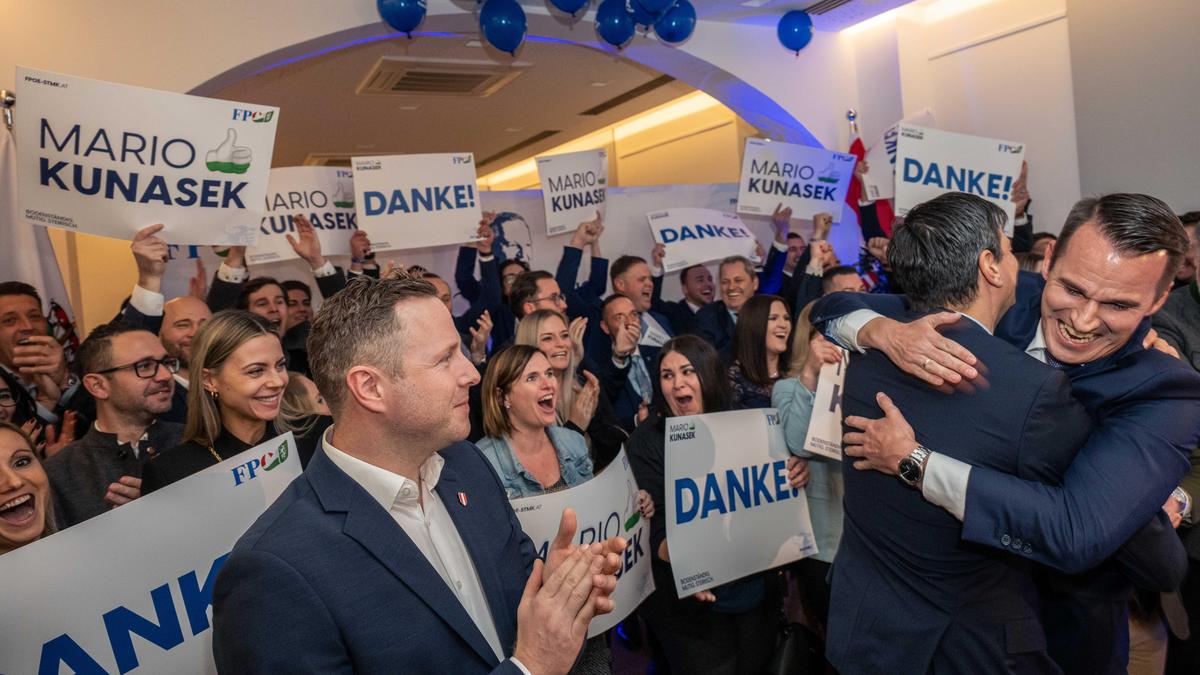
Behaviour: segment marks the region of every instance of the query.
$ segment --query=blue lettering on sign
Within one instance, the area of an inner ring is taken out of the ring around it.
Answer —
[[[709,238],[747,238],[751,236],[746,230],[735,227],[706,224],[698,224],[694,225],[683,225],[678,228],[664,228],[660,230],[660,235],[664,244],[669,244],[676,241],[697,240]]]
[[[108,640],[119,673],[126,673],[138,667],[139,662],[133,641],[133,634],[168,652],[184,642],[181,622],[168,584],[163,584],[149,591],[156,617],[154,621],[140,615],[124,606],[119,606],[105,613],[100,617],[105,627]],[[210,627],[207,612],[212,602],[213,587],[218,573],[228,557],[226,553],[214,561],[202,585],[198,581],[196,571],[191,571],[176,580],[191,635],[198,635]],[[67,666],[73,673],[92,675],[109,675],[100,663],[68,634],[63,634],[43,643],[38,670],[39,675],[58,675],[61,665]]]
[[[589,206],[594,206],[605,202],[605,189],[601,188],[597,188],[586,192],[561,195],[551,197],[551,205],[553,213]]]
[[[747,191],[753,193],[819,200],[836,201],[835,192],[836,186],[810,184],[760,178],[748,178]]]
[[[364,211],[366,215],[373,216],[398,213],[412,213],[469,208],[475,206],[474,185],[457,185],[434,186],[422,188],[393,189],[390,196],[378,191],[368,191],[364,193]]]
[[[96,195],[103,191],[103,198],[143,204],[154,202],[169,206],[246,209],[240,194],[248,183],[207,179],[200,181],[190,177],[178,178],[172,187],[163,176],[157,175],[146,177],[139,173],[89,167],[58,160],[52,166],[47,158],[43,157],[39,159],[39,183],[46,187],[55,186],[62,190],[87,195]]]
[[[787,460],[777,460],[763,464],[725,470],[720,477],[715,473],[707,473],[703,480],[703,490],[693,478],[686,477],[675,479],[675,523],[682,525],[696,519],[704,520],[714,513],[721,514],[736,512],[739,508],[749,509],[795,497],[800,493],[799,489],[790,488],[787,479]],[[684,505],[686,495],[690,506]]]
[[[308,218],[316,230],[357,230],[356,213],[336,212],[338,213],[325,212],[319,213],[313,212],[308,214]],[[264,216],[260,224],[260,233],[264,235],[295,233],[295,215]]]
[[[926,165],[914,158],[905,158],[902,174],[903,182],[936,187],[949,191],[966,192],[990,199],[1005,201],[1009,200],[1013,178],[997,173],[932,162]]]

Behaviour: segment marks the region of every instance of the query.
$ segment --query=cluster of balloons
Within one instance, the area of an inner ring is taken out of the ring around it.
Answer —
[[[689,0],[602,0],[597,9],[596,20],[596,31],[603,41],[618,48],[623,47],[635,35],[637,25],[648,31],[652,27],[659,39],[669,44],[678,44],[689,38],[694,30],[696,22],[696,10]],[[551,0],[552,4],[562,9],[559,5],[567,0]]]

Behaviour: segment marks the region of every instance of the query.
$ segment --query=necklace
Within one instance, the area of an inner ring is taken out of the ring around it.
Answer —
[[[212,456],[216,459],[218,463],[222,462],[223,458],[216,452],[212,445],[208,446],[208,450]]]

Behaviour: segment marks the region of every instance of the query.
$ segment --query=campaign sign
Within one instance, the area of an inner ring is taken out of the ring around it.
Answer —
[[[20,115],[16,124],[18,163],[18,208],[21,219],[39,225],[126,239],[151,223],[165,224],[159,236],[173,244],[210,244],[247,245],[255,242],[270,170],[278,108],[152,90],[20,67],[16,68]]]
[[[899,136],[899,124],[911,124],[928,128],[934,126],[934,117],[929,108],[891,125],[882,135],[866,152],[865,159],[870,169],[863,177],[864,195],[871,200],[890,199],[895,196],[895,175],[896,153]]]
[[[814,398],[813,408],[803,446],[806,451],[836,460],[842,461],[842,396],[844,392],[845,373],[849,362],[849,351],[838,347],[841,357],[836,363],[824,363],[819,373],[817,388]]]
[[[792,208],[794,218],[811,219],[815,214],[823,212],[832,214],[834,222],[840,222],[845,198],[857,159],[852,155],[806,146],[747,138],[741,174],[737,213],[771,216],[779,205]]]
[[[474,240],[481,214],[477,192],[475,163],[472,153],[435,154],[353,157],[353,164],[356,206],[360,228],[367,232],[375,250],[410,249],[464,243]]]
[[[787,476],[788,452],[776,409],[752,409],[669,418],[666,422],[665,463],[667,541],[677,592],[680,598],[817,553],[817,549],[804,490],[791,488]]]
[[[602,149],[540,157],[535,160],[543,192],[547,237],[577,230],[581,222],[593,220],[598,212],[603,217],[606,198],[607,172],[607,151]]]
[[[265,204],[266,210],[260,223],[258,243],[247,251],[247,261],[252,264],[299,259],[285,237],[289,234],[296,238],[294,216],[304,215],[311,221],[321,243],[323,256],[350,255],[349,239],[357,227],[353,174],[349,169],[336,167],[301,166],[271,169]]]
[[[235,542],[302,471],[291,432],[270,440],[178,482],[49,537],[0,556],[0,577],[7,579],[0,614],[0,673],[213,673],[211,607],[214,580]]]
[[[1011,198],[1013,185],[1019,176],[1024,154],[1024,144],[902,124],[897,149],[896,195],[895,199],[896,215],[903,215],[916,205],[948,192],[965,192],[979,196],[1003,208],[1008,217],[1005,233],[1011,236],[1016,207]]]
[[[577,543],[583,545],[599,542],[617,536],[623,537],[628,543],[617,572],[618,583],[611,596],[614,606],[613,612],[594,618],[590,625],[588,636],[593,637],[609,630],[631,613],[655,588],[651,570],[650,521],[642,517],[637,506],[638,488],[623,448],[605,470],[588,481],[568,489],[542,495],[513,499],[511,504],[526,534],[532,539],[539,557],[544,560],[549,546],[558,532],[562,511],[569,507],[575,510],[578,524]]]
[[[664,271],[669,273],[694,265],[722,259],[732,255],[754,256],[757,241],[754,235],[736,215],[715,210],[699,208],[675,208],[646,214],[654,241],[665,245],[665,253],[663,261]]]

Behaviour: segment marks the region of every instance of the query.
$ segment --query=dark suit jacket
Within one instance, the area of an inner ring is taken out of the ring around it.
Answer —
[[[989,548],[961,543],[961,523],[897,479],[879,472],[855,470],[849,461],[843,463],[845,528],[834,568],[826,655],[841,673],[1006,672],[1042,673],[1053,670],[1038,614],[1038,595],[1026,560]],[[944,333],[973,352],[987,369],[987,387],[978,382],[951,394],[940,392],[901,372],[879,351],[852,355],[846,376],[843,408],[845,415],[883,416],[874,399],[877,391],[887,392],[904,413],[921,443],[970,464],[1044,483],[1057,484],[1091,427],[1085,411],[1072,397],[1065,375],[1037,362],[965,317]]]
[[[695,322],[695,334],[712,344],[719,354],[726,365],[730,364],[733,359],[733,339],[736,326],[723,300],[719,300],[710,303],[697,312]]]
[[[686,300],[670,301],[665,301],[661,299],[663,280],[663,276],[654,276],[653,281],[653,290],[651,311],[666,318],[670,323],[675,335],[693,334],[695,330],[694,326],[696,314]]]
[[[213,650],[218,671],[224,673],[494,673],[519,673],[512,661],[500,662],[457,598],[392,517],[320,450],[307,468],[240,539],[216,579],[213,598],[214,616]],[[461,442],[441,451],[445,463],[436,490],[447,508],[475,565],[506,655],[515,644],[517,607],[536,554],[487,461],[472,444]],[[282,617],[297,617],[285,631],[277,627]],[[459,504],[459,492],[469,495],[468,506]]]

